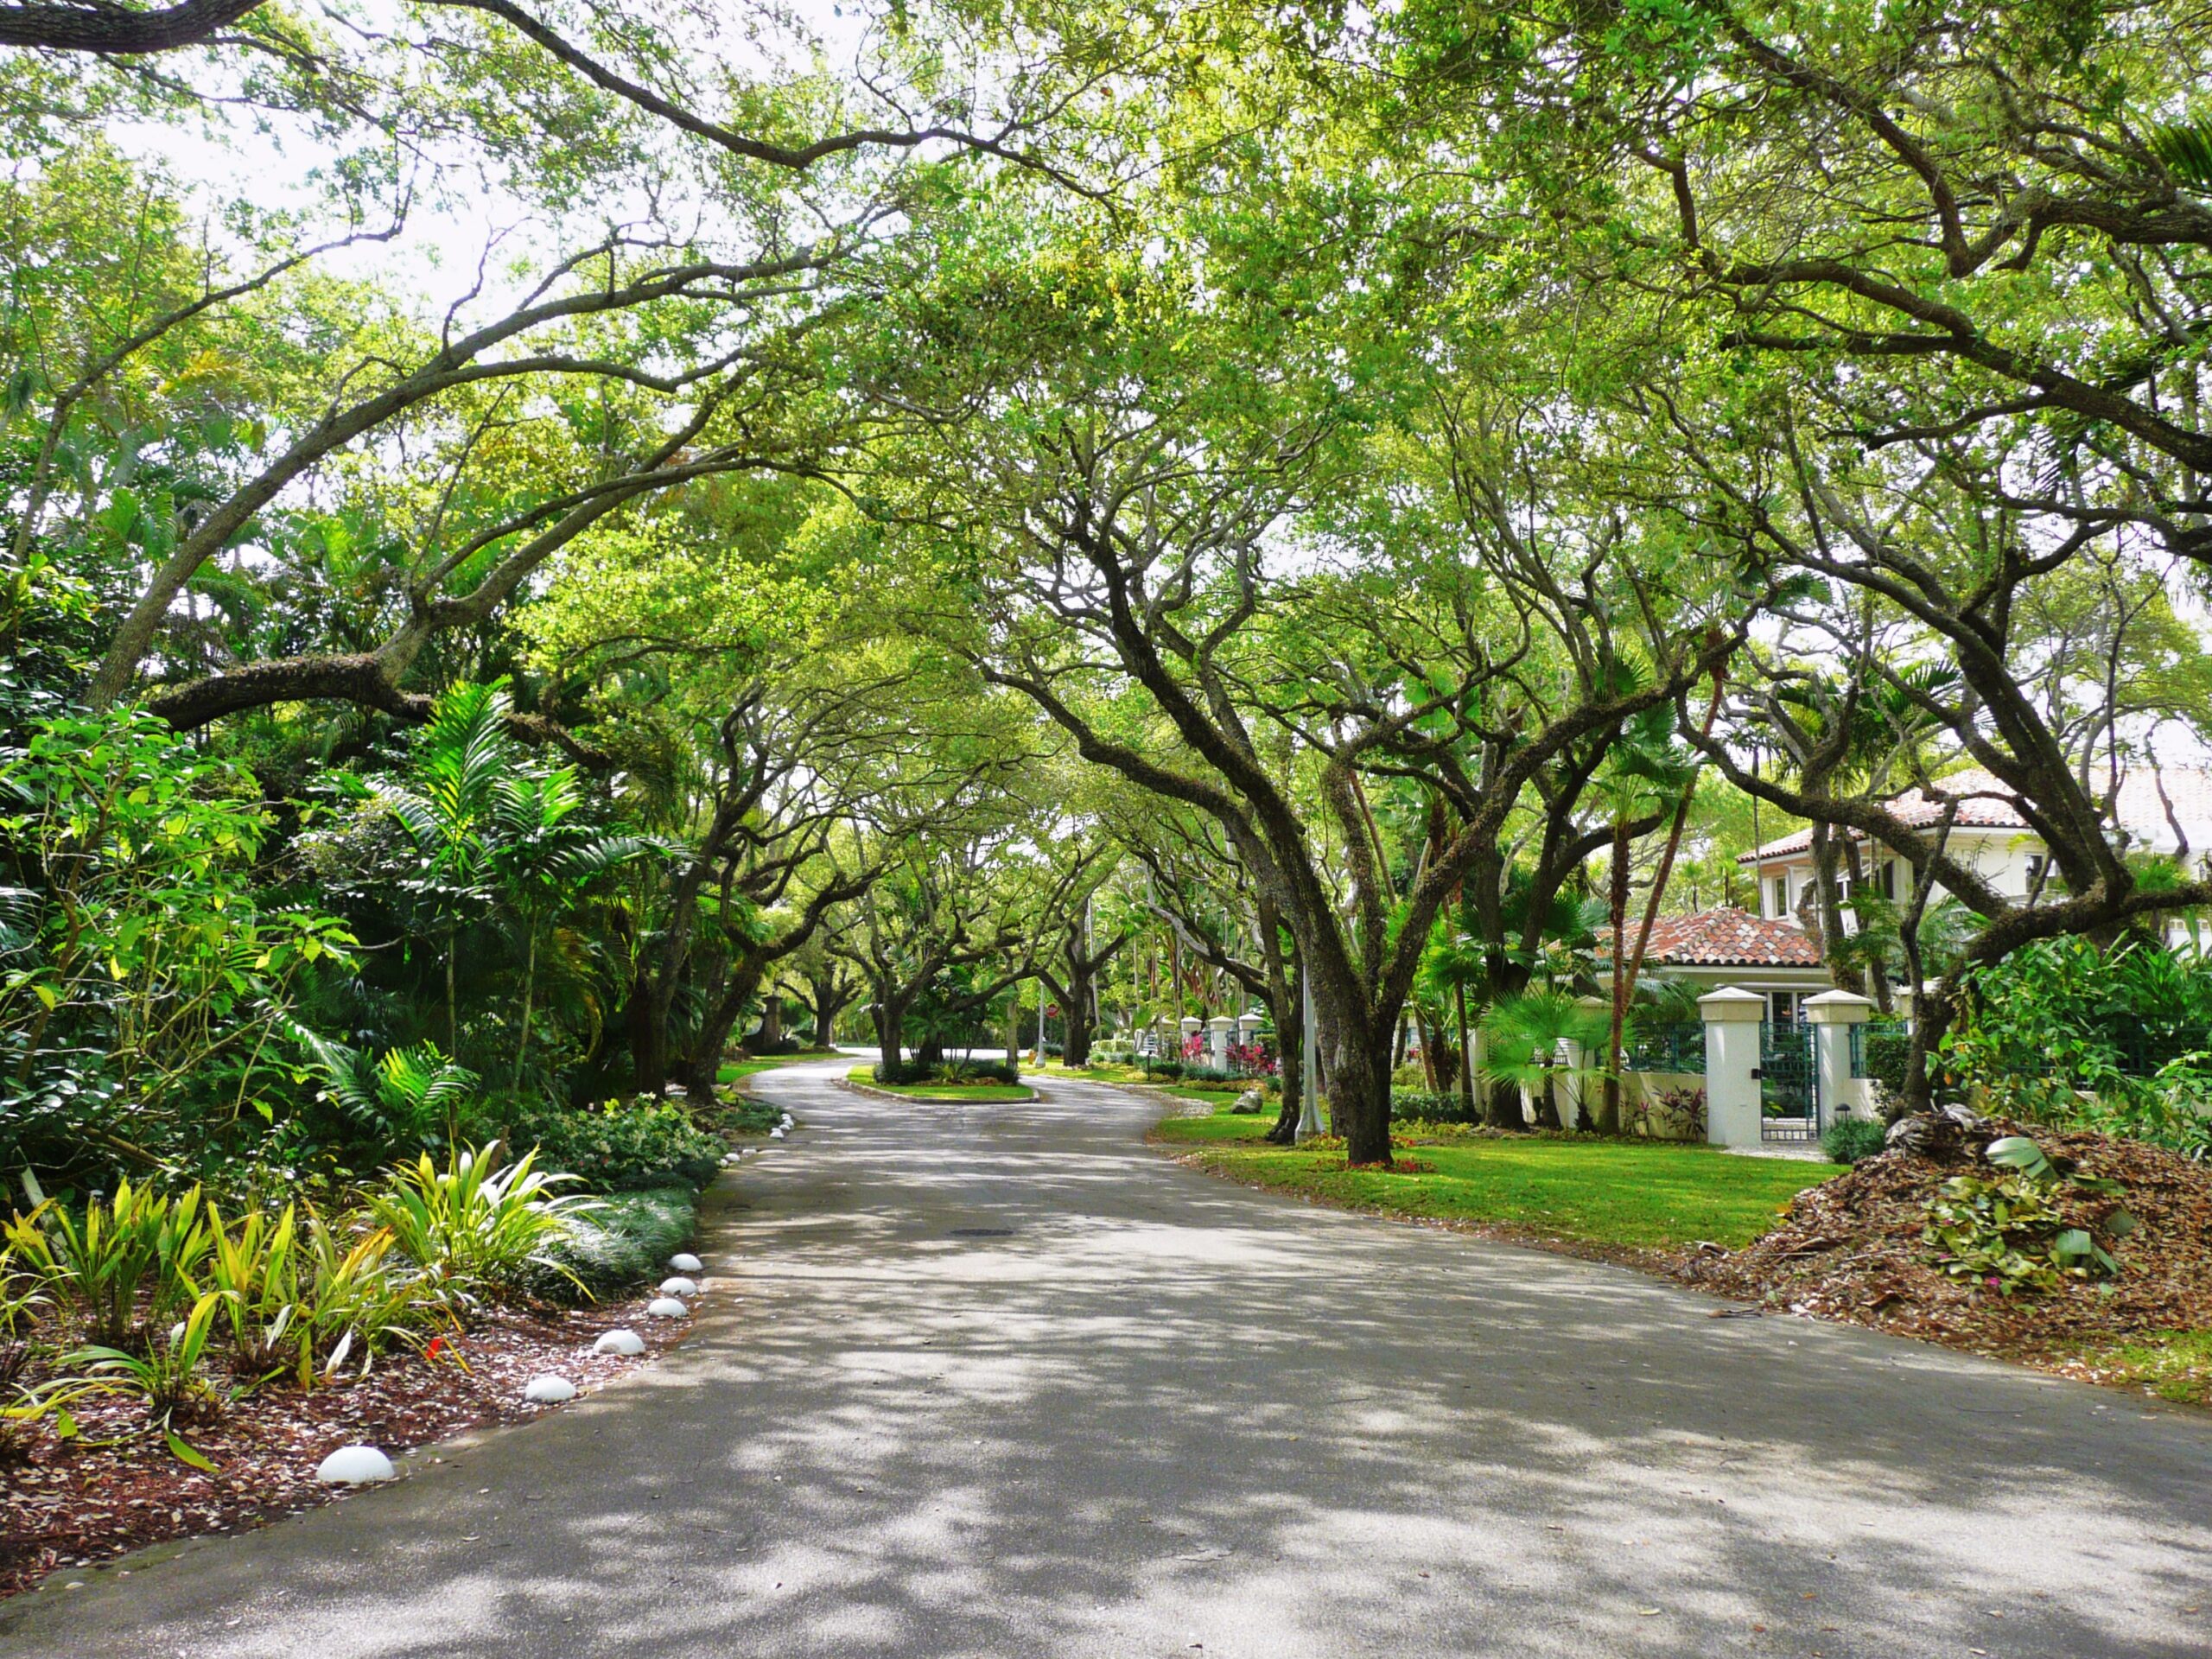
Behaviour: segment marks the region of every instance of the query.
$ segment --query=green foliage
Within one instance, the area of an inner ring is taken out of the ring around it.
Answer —
[[[1479,1100],[1471,1110],[1455,1091],[1437,1091],[1394,1086],[1391,1094],[1391,1116],[1395,1121],[1440,1123],[1478,1123],[1484,1120]]]
[[[1863,1038],[1864,1068],[1867,1077],[1896,1095],[1903,1093],[1910,1058],[1910,1033],[1899,1029],[1868,1027]]]
[[[411,1146],[458,1144],[465,1117],[473,1117],[480,1079],[474,1072],[447,1059],[433,1042],[425,1041],[410,1049],[391,1049],[373,1061],[336,1041],[297,1027],[294,1033],[308,1056],[311,1071],[321,1083],[323,1098],[374,1144]]]
[[[366,1209],[390,1234],[397,1249],[423,1271],[436,1299],[454,1312],[468,1309],[479,1297],[521,1284],[531,1268],[559,1269],[550,1249],[566,1233],[574,1217],[589,1214],[596,1202],[553,1191],[575,1177],[538,1171],[534,1153],[525,1153],[509,1166],[496,1165],[497,1142],[476,1148],[456,1147],[442,1166],[427,1153],[391,1170],[385,1185],[366,1195]]]
[[[91,1137],[117,1137],[153,1152],[194,1151],[200,1131],[235,1121],[245,1108],[272,1117],[285,1089],[275,1039],[286,1025],[294,982],[312,966],[345,964],[352,939],[340,922],[315,910],[272,904],[257,892],[253,869],[273,825],[251,778],[230,762],[207,758],[146,715],[121,709],[98,715],[64,715],[37,722],[21,747],[0,753],[0,857],[16,870],[15,885],[0,890],[0,1066],[14,1103],[0,1118],[0,1162],[80,1166]]]
[[[566,1171],[595,1193],[629,1187],[660,1187],[677,1176],[697,1186],[712,1179],[723,1144],[695,1124],[689,1112],[680,1103],[642,1097],[578,1108],[546,1103],[523,1109],[512,1118],[507,1144],[535,1150],[543,1166]],[[773,1109],[769,1109],[767,1125],[776,1121]]]
[[[1993,1141],[1984,1156],[1999,1174],[1967,1173],[1949,1178],[1928,1205],[1923,1242],[1935,1248],[1935,1262],[1949,1276],[1985,1285],[2005,1296],[2054,1289],[2063,1275],[2085,1279],[2115,1274],[2119,1265],[2089,1230],[2066,1225],[2056,1203],[2063,1185],[2107,1194],[2117,1189],[2110,1181],[2084,1177],[2056,1162],[2031,1137],[2010,1136]],[[2116,1207],[2100,1224],[2109,1238],[2122,1238],[2135,1228],[2133,1217]]]
[[[2107,950],[2083,938],[2063,938],[2033,943],[1980,970],[1973,979],[1967,1012],[1945,1039],[1943,1064],[1963,1082],[1983,1086],[2013,1116],[2141,1138],[2200,1156],[2212,1152],[2212,958],[2137,939]]]
[[[875,1080],[889,1085],[904,1085],[937,1082],[950,1084],[995,1082],[1010,1085],[1020,1084],[1020,1075],[1018,1062],[1012,1060],[949,1059],[934,1063],[902,1059],[879,1061],[874,1069]],[[1178,1063],[1172,1073],[1160,1065],[1151,1069],[1159,1075],[1181,1077],[1185,1069]]]
[[[575,1220],[563,1236],[547,1248],[556,1270],[546,1276],[551,1291],[582,1289],[596,1295],[651,1278],[662,1271],[669,1256],[689,1242],[696,1226],[696,1190],[690,1185],[670,1185],[611,1194],[590,1214]]]
[[[1831,1162],[1852,1166],[1884,1150],[1886,1126],[1872,1119],[1853,1116],[1836,1119],[1822,1135],[1821,1143],[1823,1152]]]
[[[195,1278],[212,1246],[200,1188],[173,1200],[149,1185],[123,1181],[109,1203],[94,1195],[78,1213],[66,1204],[50,1201],[10,1220],[7,1241],[22,1270],[37,1276],[49,1293],[67,1299],[84,1316],[93,1344],[113,1346],[131,1345],[196,1294]]]
[[[218,1290],[200,1294],[181,1320],[155,1335],[139,1349],[127,1351],[98,1344],[83,1348],[68,1357],[68,1363],[85,1367],[96,1383],[124,1389],[142,1397],[150,1418],[167,1430],[176,1417],[188,1419],[218,1404],[219,1398],[204,1368],[219,1332],[217,1315],[224,1297]]]

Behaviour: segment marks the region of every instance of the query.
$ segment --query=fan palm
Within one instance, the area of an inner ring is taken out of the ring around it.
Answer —
[[[1482,1022],[1485,1057],[1483,1072],[1487,1079],[1525,1090],[1535,1102],[1538,1125],[1561,1128],[1554,1087],[1562,1076],[1587,1074],[1569,1067],[1560,1052],[1562,1043],[1573,1043],[1585,1056],[1596,1051],[1606,1036],[1606,1020],[1603,1012],[1585,1007],[1563,992],[1547,990],[1522,993],[1498,1001]],[[1577,1128],[1588,1127],[1586,1103]]]

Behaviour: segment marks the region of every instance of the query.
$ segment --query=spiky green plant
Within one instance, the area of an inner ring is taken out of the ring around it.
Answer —
[[[124,1179],[105,1204],[97,1195],[86,1204],[81,1220],[63,1204],[49,1202],[11,1222],[6,1237],[19,1259],[59,1299],[74,1305],[86,1322],[88,1338],[97,1345],[135,1346],[145,1329],[162,1326],[196,1293],[194,1281],[209,1249],[201,1191],[196,1186],[175,1199]]]
[[[393,1168],[385,1186],[367,1196],[368,1207],[403,1253],[428,1275],[434,1294],[457,1313],[470,1307],[480,1293],[516,1285],[533,1267],[557,1273],[582,1288],[575,1275],[550,1254],[550,1247],[566,1234],[572,1219],[599,1209],[597,1202],[553,1190],[576,1178],[537,1170],[534,1150],[505,1167],[497,1165],[498,1142],[478,1148],[455,1148],[442,1168],[428,1153]]]

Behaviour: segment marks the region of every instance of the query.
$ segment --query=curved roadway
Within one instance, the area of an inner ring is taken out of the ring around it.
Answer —
[[[1139,1144],[1159,1106],[1118,1090],[1052,1083],[1040,1103],[957,1108],[899,1105],[837,1087],[843,1061],[767,1073],[756,1085],[802,1118],[803,1130],[718,1187],[706,1233],[713,1280],[692,1341],[658,1366],[531,1427],[494,1433],[441,1465],[410,1459],[403,1481],[252,1533],[165,1549],[0,1607],[0,1652],[11,1656],[626,1656],[627,1659],[843,1659],[847,1656],[2192,1656],[2212,1652],[2212,1419],[1846,1328],[1784,1319],[1713,1319],[1719,1305],[1629,1272],[1263,1197],[1173,1166]]]

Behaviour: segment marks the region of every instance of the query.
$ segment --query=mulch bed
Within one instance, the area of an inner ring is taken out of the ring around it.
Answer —
[[[1968,1131],[1930,1119],[1920,1153],[1892,1147],[1796,1196],[1778,1228],[1734,1253],[1706,1245],[1676,1263],[1675,1274],[1691,1284],[1779,1310],[1850,1322],[2095,1379],[2081,1351],[2158,1332],[2212,1328],[2212,1167],[2142,1142],[1990,1119]],[[2061,1184],[2054,1201],[2065,1225],[2094,1229],[2119,1205],[2136,1217],[2135,1230],[2105,1245],[2119,1265],[2118,1276],[2097,1281],[2064,1277],[2055,1289],[2005,1295],[1985,1282],[1960,1281],[1939,1269],[1923,1236],[1928,1204],[1948,1178],[1965,1173],[1994,1173],[1981,1154],[1991,1141],[2012,1134],[2031,1137],[2054,1161],[2070,1160],[2082,1174],[2116,1181],[2118,1194],[2099,1194]]]
[[[531,1376],[556,1371],[587,1393],[639,1367],[682,1338],[681,1324],[646,1319],[643,1300],[576,1309],[493,1310],[452,1343],[459,1353],[426,1358],[404,1348],[379,1357],[367,1377],[307,1391],[274,1382],[232,1404],[217,1417],[181,1427],[181,1437],[217,1466],[213,1475],[188,1465],[169,1452],[138,1402],[122,1395],[85,1399],[73,1408],[81,1438],[65,1444],[41,1429],[24,1459],[0,1464],[0,1598],[27,1590],[55,1569],[88,1566],[159,1541],[192,1535],[242,1530],[343,1494],[314,1478],[320,1460],[340,1446],[370,1443],[392,1453],[480,1427],[524,1421],[559,1408],[529,1404],[521,1396]],[[637,1331],[648,1344],[645,1355],[628,1359],[590,1351],[597,1335],[621,1325]]]

